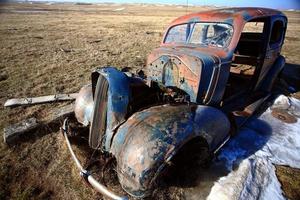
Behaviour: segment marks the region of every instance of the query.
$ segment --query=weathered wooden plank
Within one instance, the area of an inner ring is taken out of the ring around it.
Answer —
[[[54,109],[50,112],[48,117],[47,117],[45,121],[47,121],[44,123],[48,124],[46,123],[51,123],[61,119],[70,115],[74,113],[74,106],[73,104],[69,104],[61,107],[58,107]]]
[[[61,120],[65,117],[69,116],[74,113],[74,111],[73,104],[68,104],[68,105],[60,107],[58,107],[49,112],[49,114],[46,118],[41,121],[38,122],[36,118],[32,118],[26,119],[18,123],[7,126],[9,127],[4,128],[4,142],[8,144],[9,145],[14,145],[18,143],[20,136],[31,133],[34,130],[42,126],[48,125],[57,126],[58,129],[59,127],[59,120]]]
[[[28,118],[30,119],[26,119],[20,122],[9,126],[5,128],[4,129],[4,142],[10,145],[11,145],[15,144],[19,137],[23,134],[38,127],[40,124],[38,123],[36,118]]]
[[[79,93],[72,93],[70,94],[62,94],[43,96],[38,97],[20,98],[16,98],[7,100],[4,105],[6,107],[20,106],[23,105],[23,106],[30,105],[45,103],[51,102],[62,101],[75,100],[78,94]]]

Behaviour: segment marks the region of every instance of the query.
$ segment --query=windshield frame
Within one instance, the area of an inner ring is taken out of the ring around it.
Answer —
[[[164,36],[163,41],[162,43],[165,45],[185,45],[199,47],[207,47],[220,49],[224,49],[228,48],[231,44],[235,33],[235,29],[233,25],[233,24],[227,22],[211,21],[195,21],[191,22],[188,22],[180,23],[170,26],[166,32]],[[171,29],[177,26],[184,25],[189,25],[191,26],[196,23],[211,24],[225,24],[231,27],[232,29],[232,34],[227,44],[227,45],[221,47],[214,45],[207,45],[199,43],[200,44],[192,43],[187,42],[190,40],[192,31],[190,31],[188,36],[186,42],[166,42],[166,40],[168,36]]]

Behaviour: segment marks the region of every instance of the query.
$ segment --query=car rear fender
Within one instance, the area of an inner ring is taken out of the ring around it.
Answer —
[[[229,135],[230,123],[226,115],[218,109],[212,107],[199,105],[190,105],[183,104],[179,105],[165,105],[152,107],[134,114],[123,124],[119,128],[113,139],[110,151],[116,157],[117,165],[117,170],[120,183],[125,190],[132,195],[138,197],[143,197],[149,195],[152,189],[156,178],[162,172],[165,167],[167,162],[171,160],[174,155],[188,142],[194,138],[198,137],[205,140],[210,152],[212,152],[220,146]]]
[[[279,75],[280,73],[283,69],[285,65],[285,59],[284,57],[280,55],[276,60],[271,69],[266,76],[265,79],[262,84],[260,88],[263,91],[267,92],[271,92],[273,86],[275,81]]]

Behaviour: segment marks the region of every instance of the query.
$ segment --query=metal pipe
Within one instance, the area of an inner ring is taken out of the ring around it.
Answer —
[[[106,187],[102,184],[97,181],[91,174],[90,172],[84,169],[83,168],[75,154],[71,146],[70,142],[68,138],[67,131],[68,133],[67,127],[68,123],[68,119],[66,118],[64,121],[62,129],[63,135],[64,136],[69,150],[73,159],[74,160],[77,167],[80,171],[80,176],[81,176],[97,191],[109,198],[115,200],[128,200],[128,197],[124,196],[123,197],[119,196],[112,192]]]
[[[67,117],[64,121],[62,131],[63,129],[63,134],[66,140],[67,146],[70,152],[73,159],[74,160],[77,167],[80,171],[83,171],[83,168],[76,156],[72,148],[69,140],[67,135],[68,119]]]

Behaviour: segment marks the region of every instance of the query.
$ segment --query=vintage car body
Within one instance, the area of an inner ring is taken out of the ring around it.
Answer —
[[[155,49],[148,57],[146,66],[143,70],[145,75],[140,76],[121,71],[113,67],[104,67],[96,69],[92,74],[92,83],[82,88],[76,100],[75,113],[77,120],[85,126],[90,126],[89,144],[91,148],[107,152],[116,159],[118,177],[123,189],[131,195],[137,197],[149,196],[158,183],[160,178],[179,151],[189,145],[195,140],[201,141],[198,145],[205,148],[211,157],[230,137],[236,124],[232,116],[244,111],[246,107],[266,97],[271,91],[272,86],[276,78],[283,68],[285,63],[284,57],[280,53],[286,31],[287,19],[284,14],[276,10],[261,8],[228,8],[191,14],[179,18],[173,21],[167,30],[159,48]],[[262,24],[260,32],[243,32],[247,23]],[[202,34],[194,36],[197,32]]]

